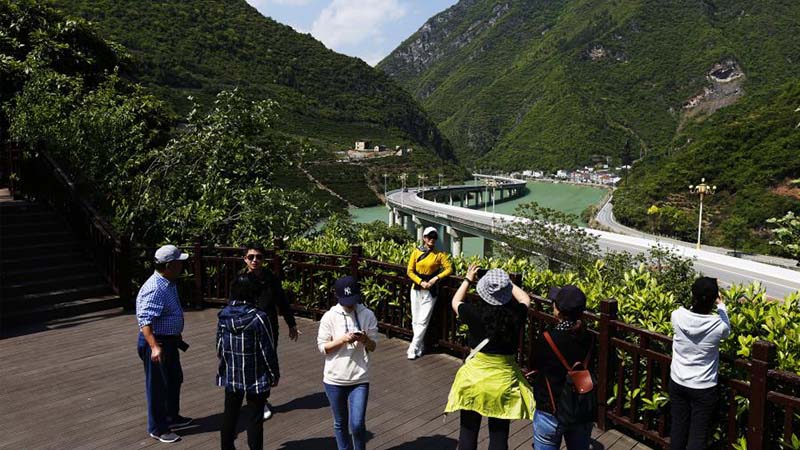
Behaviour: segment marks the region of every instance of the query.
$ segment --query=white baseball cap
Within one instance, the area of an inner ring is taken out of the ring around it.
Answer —
[[[436,234],[438,238],[438,231],[435,227],[429,226],[423,230],[423,236],[428,236],[431,234]]]
[[[167,263],[178,260],[183,261],[188,259],[189,255],[183,252],[177,247],[173,245],[166,245],[159,248],[155,253],[155,263]]]

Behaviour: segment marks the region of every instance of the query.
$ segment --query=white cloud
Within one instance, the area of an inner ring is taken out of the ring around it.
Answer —
[[[368,44],[372,41],[381,40],[382,34],[389,31],[384,28],[385,24],[404,17],[407,12],[406,8],[397,0],[334,0],[322,10],[313,23],[311,29],[311,34],[330,48],[339,51],[344,47],[362,44]]]
[[[281,5],[300,6],[304,6],[310,4],[312,0],[272,0],[273,3]]]

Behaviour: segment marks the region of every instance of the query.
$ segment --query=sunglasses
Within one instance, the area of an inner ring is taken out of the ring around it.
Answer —
[[[244,257],[249,261],[258,260],[262,260],[264,259],[264,255],[260,254],[251,254]]]

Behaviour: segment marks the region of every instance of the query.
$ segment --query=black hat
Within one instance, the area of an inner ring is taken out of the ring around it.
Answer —
[[[261,286],[254,278],[254,276],[248,273],[239,275],[232,283],[230,289],[231,300],[253,303],[257,300],[261,292]]]
[[[586,297],[582,290],[576,286],[572,285],[564,285],[561,289],[555,290],[551,289],[549,297],[553,299],[558,310],[562,312],[564,315],[572,317],[579,316],[586,308]]]
[[[699,277],[694,282],[691,289],[693,298],[696,301],[700,300],[708,302],[713,306],[713,303],[719,295],[719,289],[717,279],[709,277]]]
[[[360,289],[357,279],[351,276],[346,276],[336,281],[334,286],[335,296],[340,304],[344,306],[353,306],[361,301]]]

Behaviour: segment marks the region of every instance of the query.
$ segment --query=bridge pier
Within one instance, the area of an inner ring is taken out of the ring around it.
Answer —
[[[491,257],[493,253],[493,241],[487,238],[483,238],[483,257],[486,258]]]
[[[462,256],[463,252],[463,237],[465,237],[465,234],[449,226],[445,228],[447,239],[446,239],[450,244],[450,253],[454,256]]]
[[[401,213],[401,221],[402,225],[407,232],[413,236],[415,233],[415,228],[412,217],[411,215]]]

